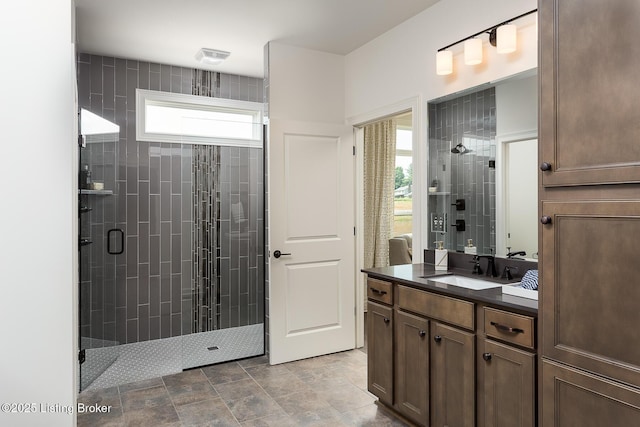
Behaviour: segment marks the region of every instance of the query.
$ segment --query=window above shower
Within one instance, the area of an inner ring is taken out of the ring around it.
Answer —
[[[260,103],[154,91],[137,89],[136,94],[136,136],[138,141],[148,141],[248,147],[262,148],[262,104]]]

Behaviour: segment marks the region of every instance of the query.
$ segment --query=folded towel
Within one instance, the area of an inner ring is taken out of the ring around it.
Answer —
[[[520,287],[531,290],[538,290],[538,270],[529,270],[525,272],[525,273],[521,281]]]

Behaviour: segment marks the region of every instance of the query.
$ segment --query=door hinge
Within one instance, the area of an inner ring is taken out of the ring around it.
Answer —
[[[355,146],[351,147],[353,148],[353,154],[355,157],[356,153],[356,147]]]
[[[85,349],[83,349],[79,351],[78,358],[80,364],[82,364],[85,362],[86,358],[86,356]]]
[[[356,234],[356,227],[354,227],[353,231],[354,233],[354,237]]]

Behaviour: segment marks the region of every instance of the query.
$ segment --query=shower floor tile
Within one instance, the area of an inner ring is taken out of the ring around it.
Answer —
[[[258,324],[162,339],[122,345],[118,347],[119,356],[107,369],[86,388],[87,391],[101,389],[129,383],[142,381],[178,373],[185,369],[264,354],[264,335],[263,324]],[[100,358],[100,352],[113,352],[113,347],[107,347],[103,349],[92,349],[92,354],[86,355]]]

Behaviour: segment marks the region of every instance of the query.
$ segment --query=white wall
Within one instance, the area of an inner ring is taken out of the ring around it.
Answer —
[[[345,117],[359,116],[408,98],[419,96],[425,103],[429,100],[537,67],[537,33],[532,16],[528,20],[532,24],[518,30],[518,51],[508,55],[497,55],[494,48],[489,45],[485,36],[484,51],[485,61],[479,66],[465,66],[462,62],[462,44],[454,46],[454,74],[447,76],[438,76],[435,72],[435,57],[438,49],[504,21],[537,8],[537,0],[448,0],[440,2],[346,56],[345,61],[346,88],[345,95]]]
[[[35,403],[36,414],[16,414],[0,412],[0,426],[70,426],[75,424],[76,372],[76,333],[74,320],[78,309],[76,293],[77,283],[74,262],[77,252],[76,240],[77,196],[74,192],[77,175],[75,139],[74,70],[74,57],[72,49],[72,0],[33,0],[28,2],[6,1],[0,3],[0,38],[2,46],[0,121],[3,145],[0,160],[0,187],[2,195],[0,246],[0,263],[2,267],[0,283],[0,332],[2,351],[0,358],[0,403]],[[73,406],[74,414],[41,412],[40,404]]]
[[[344,123],[345,114],[344,109],[344,56],[306,49],[270,41],[269,46],[269,118],[311,122],[334,123]]]
[[[426,176],[428,131],[427,120],[427,104],[430,100],[537,68],[537,32],[535,14],[518,21],[518,48],[516,52],[506,55],[498,55],[488,41],[488,35],[482,36],[484,59],[482,64],[475,66],[463,65],[463,45],[459,44],[451,48],[454,56],[454,73],[448,76],[437,76],[435,60],[437,50],[450,44],[537,8],[537,0],[447,0],[440,2],[349,54],[345,58],[345,115],[349,123],[361,123],[363,118],[372,120],[383,115],[392,114],[394,106],[413,98],[417,103],[414,133],[414,180],[422,182]],[[427,239],[426,202],[425,189],[414,188],[415,202],[420,206],[422,223],[418,224],[414,218],[414,225],[425,244]],[[416,238],[414,242],[418,248],[421,242]]]

